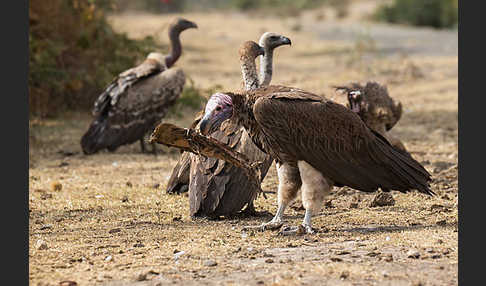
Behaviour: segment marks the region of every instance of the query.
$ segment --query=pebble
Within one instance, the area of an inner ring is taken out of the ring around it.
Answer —
[[[369,206],[372,207],[387,206],[391,206],[395,205],[395,201],[393,197],[390,193],[384,192],[380,192],[374,197]]]
[[[66,281],[61,281],[59,284],[59,286],[76,286],[78,285],[77,282],[73,281],[65,280]]]
[[[113,257],[111,255],[107,256],[104,260],[107,262],[109,262],[113,261]]]
[[[349,271],[345,270],[340,274],[340,279],[344,279],[343,280],[349,277]]]
[[[177,260],[184,254],[185,254],[185,251],[179,251],[175,253],[174,254],[174,259]]]
[[[36,245],[36,249],[39,250],[44,250],[48,249],[48,246],[46,242],[42,240],[37,240]]]
[[[416,250],[415,249],[411,249],[407,252],[407,256],[408,258],[412,258],[416,259],[420,257],[420,253]]]
[[[273,259],[269,258],[264,261],[267,263],[272,263],[275,261]]]
[[[51,189],[54,191],[58,191],[62,190],[62,184],[57,181],[55,181],[51,183]]]
[[[204,266],[213,267],[217,265],[217,262],[213,260],[205,260],[203,264]]]

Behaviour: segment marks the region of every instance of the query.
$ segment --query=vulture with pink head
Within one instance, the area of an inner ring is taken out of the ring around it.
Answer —
[[[288,231],[295,233],[301,231],[312,233],[311,217],[319,212],[325,197],[333,186],[346,186],[365,192],[373,192],[379,189],[386,192],[392,190],[403,192],[415,190],[428,195],[433,195],[430,186],[431,176],[424,167],[407,153],[394,147],[382,136],[368,127],[356,113],[342,105],[301,89],[283,86],[270,86],[242,92],[221,92],[213,94],[209,100],[200,123],[200,129],[203,134],[210,134],[216,131],[227,118],[234,124],[243,126],[256,146],[276,160],[279,183],[278,190],[278,207],[277,212],[271,221],[262,225],[263,229],[281,226],[285,209],[296,196],[299,188],[302,192],[302,198],[305,214],[302,225]]]
[[[247,205],[246,211],[251,214],[255,214],[253,202],[258,191],[246,176],[243,170],[227,162],[213,158],[207,158],[190,153],[184,152],[176,165],[168,182],[167,193],[178,193],[189,190],[190,216],[225,216],[235,214]],[[272,77],[273,50],[281,45],[290,45],[291,41],[287,37],[271,32],[266,32],[261,36],[259,45],[251,41],[246,42],[241,45],[239,53],[244,86],[245,90],[252,90],[261,85],[268,85]],[[253,161],[261,161],[261,180],[263,180],[274,159],[257,148],[254,144],[243,127],[229,123],[224,124],[210,136],[228,145],[235,150],[242,153]],[[259,56],[263,57],[260,62],[261,73],[259,78],[256,70],[255,59]],[[203,112],[201,112],[192,124],[190,128],[198,128]]]

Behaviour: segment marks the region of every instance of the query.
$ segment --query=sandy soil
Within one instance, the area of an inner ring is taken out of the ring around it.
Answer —
[[[375,80],[387,85],[391,96],[401,101],[405,111],[401,120],[392,131],[433,176],[432,190],[438,195],[430,198],[415,192],[407,194],[391,192],[396,202],[393,206],[369,207],[374,194],[366,194],[347,188],[335,188],[319,215],[313,219],[318,234],[298,237],[283,237],[274,232],[241,231],[243,227],[269,221],[276,208],[276,194],[269,194],[256,200],[257,211],[269,211],[266,216],[254,218],[236,217],[219,220],[191,220],[188,214],[188,199],[186,195],[168,195],[164,191],[168,177],[179,156],[178,150],[159,147],[165,153],[157,156],[141,154],[138,144],[123,147],[114,153],[103,152],[88,157],[82,154],[78,141],[90,122],[90,114],[73,113],[57,120],[30,121],[29,167],[29,280],[31,285],[57,285],[64,280],[76,281],[78,285],[334,285],[456,285],[458,281],[457,203],[458,191],[457,169],[458,131],[457,115],[458,83],[457,31],[442,31],[376,24],[363,20],[358,12],[371,10],[366,5],[352,8],[351,18],[338,20],[326,9],[303,13],[299,17],[262,19],[249,15],[229,13],[188,14],[184,16],[198,23],[199,29],[183,33],[184,53],[178,64],[200,89],[220,85],[225,91],[240,88],[241,79],[236,53],[240,43],[249,39],[257,41],[262,32],[270,30],[281,33],[292,39],[292,46],[277,49],[273,83],[296,86],[344,103],[345,98],[333,92],[332,85],[358,81]],[[135,38],[153,34],[162,42],[166,42],[166,24],[173,16],[133,15],[113,15],[110,20],[117,29]],[[299,224],[305,212],[297,205],[287,211],[285,218],[289,224]],[[273,166],[262,186],[265,191],[276,191],[277,179]],[[197,110],[187,110],[185,117],[170,117],[165,120],[186,127]]]

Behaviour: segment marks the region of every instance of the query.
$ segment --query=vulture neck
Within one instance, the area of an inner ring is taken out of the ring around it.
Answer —
[[[169,31],[170,46],[168,55],[165,58],[165,63],[168,69],[169,68],[177,61],[177,59],[180,57],[182,50],[181,44],[179,36],[180,36],[180,31],[178,31],[171,27]]]
[[[270,83],[272,78],[273,68],[272,70],[273,62],[273,49],[268,47],[264,47],[264,55],[260,57],[261,62],[260,63],[260,87],[264,86],[268,86]]]
[[[245,87],[245,90],[251,90],[255,89],[259,87],[259,83],[257,73],[255,61],[255,59],[251,59],[251,58],[246,56],[242,56],[241,58],[240,56],[240,62],[243,79]]]

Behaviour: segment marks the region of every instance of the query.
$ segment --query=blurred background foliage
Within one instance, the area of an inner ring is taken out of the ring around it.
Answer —
[[[324,5],[332,6],[338,13],[339,17],[346,17],[349,0],[136,0],[31,0],[29,5],[29,108],[31,116],[44,117],[53,117],[66,110],[90,110],[93,102],[114,76],[142,61],[148,53],[156,49],[166,51],[168,46],[156,42],[151,36],[137,41],[129,38],[124,34],[115,32],[106,20],[107,14],[134,11],[141,11],[153,13],[174,13],[190,11],[206,11],[210,9],[225,9],[243,11],[254,13],[260,11],[270,12],[277,16],[297,16],[302,10],[315,8]],[[374,15],[374,20],[422,26],[430,26],[440,28],[456,27],[458,19],[458,0],[393,0],[379,7]],[[204,100],[205,91],[199,91],[192,81],[187,83],[180,102],[173,110],[180,110],[182,105],[195,106]]]
[[[150,37],[135,41],[122,34],[116,33],[106,21],[106,13],[115,8],[113,0],[94,1],[90,0],[34,0],[29,2],[29,109],[31,115],[42,117],[54,116],[65,109],[90,109],[95,99],[103,88],[112,80],[114,76],[141,60],[152,50],[157,47],[155,41]]]
[[[393,23],[407,24],[417,26],[430,26],[436,28],[452,28],[457,27],[458,21],[458,0],[395,0],[388,4],[384,4],[378,8],[375,14],[375,19],[378,20]]]

